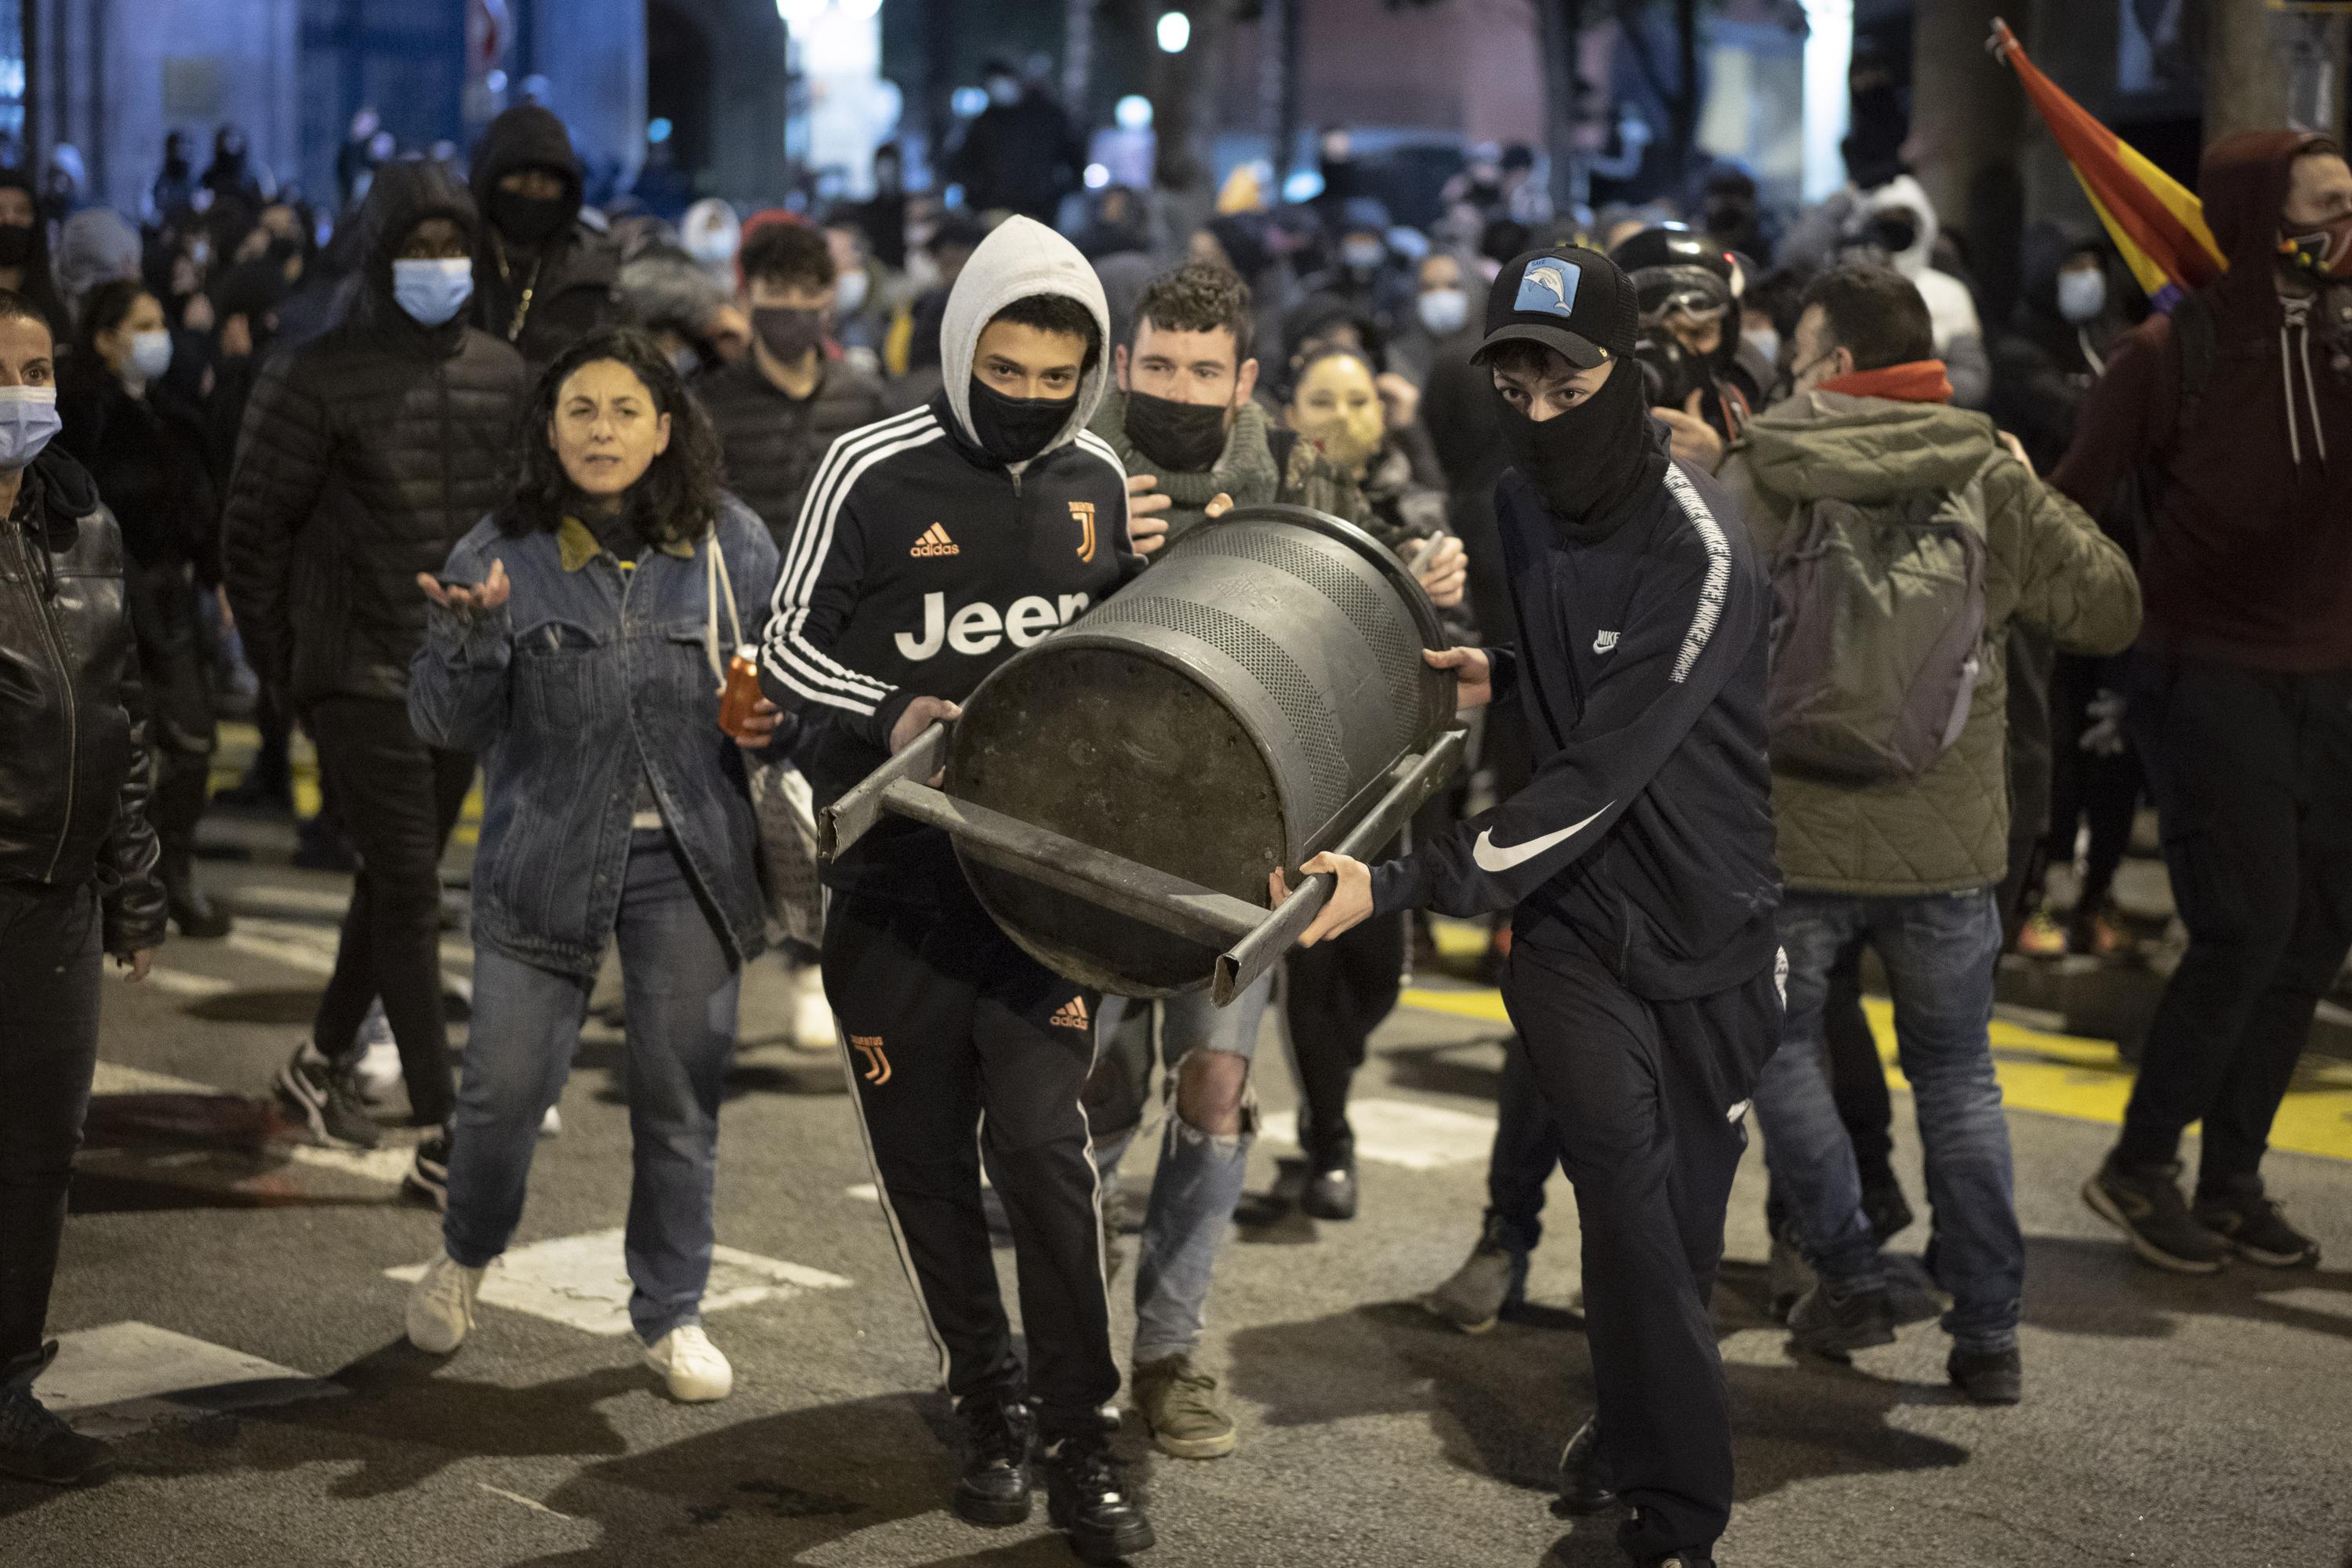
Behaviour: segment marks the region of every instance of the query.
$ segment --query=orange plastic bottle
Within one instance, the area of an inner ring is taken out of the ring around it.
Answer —
[[[731,737],[741,738],[746,731],[761,696],[755,648],[748,645],[739,647],[730,660],[719,719],[719,727]]]

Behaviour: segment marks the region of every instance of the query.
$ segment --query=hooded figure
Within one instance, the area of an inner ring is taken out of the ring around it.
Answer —
[[[469,184],[482,219],[475,246],[473,324],[515,345],[533,369],[544,365],[572,342],[601,327],[619,323],[623,314],[617,285],[619,249],[580,219],[584,190],[582,167],[561,120],[543,107],[527,104],[505,110],[490,122],[473,156]],[[533,170],[544,172],[562,188],[556,195],[540,195],[502,187],[508,176]]]
[[[2273,1121],[2324,995],[2352,941],[2352,177],[2334,140],[2304,131],[2234,134],[2206,149],[2198,190],[2229,270],[2126,335],[2081,411],[2074,443],[2052,481],[2095,516],[2137,479],[2146,625],[2129,675],[2125,717],[2159,814],[2167,866],[2189,942],[2154,1014],[2119,1142],[2084,1191],[2089,1206],[2126,1233],[2141,1256],[2179,1272],[2216,1273],[2231,1256],[2276,1268],[2314,1262],[2319,1244],[2284,1219],[2259,1173]],[[2202,1121],[2195,1202],[2185,1203],[2176,1179],[2182,1131]]]
[[[1031,1464],[1046,1470],[1055,1519],[1087,1561],[1108,1562],[1151,1545],[1151,1531],[1123,1488],[1097,1412],[1120,1386],[1102,1282],[1102,1239],[1082,1096],[1100,998],[1048,972],[1005,938],[974,897],[945,832],[901,817],[877,826],[830,864],[823,949],[825,991],[866,1067],[852,1081],[877,1175],[943,1357],[967,1451],[955,1506],[967,1520],[1008,1521],[1026,1515]],[[814,723],[798,751],[818,802],[828,804],[972,692],[1004,660],[1098,605],[1141,566],[1128,546],[1126,476],[1107,444],[1085,429],[1108,379],[1109,319],[1100,286],[1076,247],[1044,226],[1015,216],[977,246],[946,300],[941,332],[944,386],[926,405],[840,437],[821,466],[788,544],[761,655],[761,685],[772,700]],[[994,1182],[1013,1214],[1028,1366],[1015,1355],[982,1217],[977,1139],[984,1123]]]
[[[2076,413],[2129,325],[2124,300],[2139,303],[2137,289],[2114,263],[2115,252],[2103,237],[2069,234],[2056,224],[2042,223],[2028,228],[2021,246],[2020,298],[2008,331],[1996,336],[1991,352],[1995,375],[1991,412],[2001,427],[2019,435],[2038,471],[2048,473],[2063,460],[2074,432]]]
[[[56,341],[62,343],[70,338],[69,315],[55,284],[47,240],[48,226],[40,217],[40,194],[31,176],[20,168],[0,166],[0,190],[23,191],[26,216],[24,221],[0,220],[0,288],[8,288],[32,300],[48,320]]]
[[[127,220],[109,207],[89,207],[74,214],[62,224],[57,268],[58,285],[68,300],[77,303],[95,285],[114,279],[134,279],[140,277],[142,248],[139,235]]]
[[[1915,177],[1904,173],[1869,192],[1859,202],[1849,236],[1883,248],[1890,263],[1914,283],[1929,309],[1936,345],[1953,386],[1953,405],[1968,408],[1984,408],[1990,398],[1990,366],[1973,296],[1962,280],[1930,265],[1939,229],[1933,205]]]

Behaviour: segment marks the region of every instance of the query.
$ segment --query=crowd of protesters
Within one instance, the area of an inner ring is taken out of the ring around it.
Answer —
[[[1054,592],[1094,603],[1237,505],[1300,502],[1368,528],[1409,563],[1496,690],[1557,628],[1521,626],[1527,519],[1550,516],[1563,555],[1605,552],[1622,518],[1737,531],[1726,637],[1769,637],[1769,675],[1717,672],[1730,726],[1770,740],[1736,790],[1769,832],[1759,888],[1782,1019],[1706,1071],[1770,1139],[1774,1299],[1801,1346],[1857,1350],[1941,1311],[1953,1384],[1973,1399],[2014,1403],[2019,1304],[2029,1283],[1988,1036],[2003,953],[2107,957],[2135,941],[2112,891],[2143,802],[2153,803],[2188,947],[2166,985],[2120,1140],[2084,1199],[2150,1264],[2210,1272],[2233,1258],[2291,1268],[2318,1250],[2265,1195],[2259,1166],[2317,1004],[2352,945],[2352,174],[2326,138],[2287,132],[2232,137],[2207,155],[2206,212],[2235,265],[2168,316],[2093,228],[2027,235],[2011,310],[1898,159],[1850,146],[1855,179],[1802,213],[1771,214],[1730,168],[1695,184],[1687,204],[1554,213],[1525,149],[1478,149],[1425,228],[1396,222],[1333,137],[1321,195],[1272,204],[1244,173],[1212,218],[1173,233],[1151,192],[1080,188],[1067,120],[1008,68],[947,172],[963,199],[905,190],[895,147],[876,154],[874,195],[826,208],[745,211],[706,199],[670,223],[637,203],[592,205],[560,120],[530,105],[455,157],[404,154],[355,121],[331,213],[273,184],[225,126],[199,174],[175,132],[141,222],[78,201],[70,175],[0,171],[0,661],[38,671],[0,701],[0,963],[56,979],[0,1020],[0,1467],[56,1480],[104,1467],[29,1395],[109,952],[142,972],[167,923],[208,941],[230,929],[194,861],[221,716],[251,716],[263,737],[252,771],[212,808],[291,813],[290,736],[309,737],[323,800],[298,860],[356,872],[332,976],[277,1091],[320,1141],[372,1148],[402,1090],[422,1130],[408,1185],[447,1212],[409,1312],[419,1345],[464,1340],[481,1274],[515,1228],[602,952],[618,940],[629,1033],[636,1190],[627,1222],[632,1321],[680,1399],[723,1397],[725,1354],[701,1331],[711,1170],[742,967],[766,947],[746,759],[788,757],[835,795],[936,719],[993,663],[885,623],[924,626],[915,592],[873,562],[926,552],[930,500],[952,492],[954,528],[1031,527],[1042,497],[1125,520]],[[1415,823],[1329,937],[1221,1008],[1104,998],[1069,1045],[1067,987],[996,937],[938,844],[881,836],[833,873],[824,946],[783,944],[801,975],[804,1040],[938,1035],[971,1101],[907,1110],[860,1087],[878,1173],[908,1246],[968,1447],[956,1508],[982,1522],[1024,1516],[1035,1440],[1055,1519],[1083,1552],[1150,1542],[1094,1413],[1117,1390],[1101,1301],[1069,1282],[1120,1261],[1087,1196],[1151,1116],[1163,1082],[1159,1164],[1134,1281],[1129,1393],[1168,1453],[1213,1458],[1235,1447],[1216,1380],[1194,1360],[1255,1127],[1250,1086],[1262,1017],[1279,1018],[1299,1087],[1305,1213],[1352,1218],[1360,1205],[1349,1084],[1407,974],[1433,961],[1427,909],[1492,915],[1488,974],[1542,947],[1569,877],[1507,886],[1482,849],[1474,876],[1444,847],[1488,807],[1568,796],[1579,721],[1538,722],[1539,694],[1486,707],[1474,771]],[[1595,1354],[1688,1350],[1610,1322],[1593,1237],[1633,1212],[1547,1096],[1563,1058],[1515,1046],[1503,1078],[1488,1208],[1469,1258],[1429,1308],[1466,1331],[1511,1310],[1539,1236],[1544,1183],[1565,1159],[1584,1205]],[[1642,1561],[1701,1563],[1729,1504],[1723,1477],[1604,1397],[1562,1462],[1572,1507],[1632,1503]],[[1932,1289],[1883,1249],[1915,1221],[1889,1160],[1892,1106],[1860,998],[1865,952],[1890,990],[1926,1150]],[[462,1075],[453,1067],[440,981],[442,855],[478,768],[485,771],[474,1000]],[[974,1142],[1013,1211],[1034,1375],[1024,1374],[987,1266]],[[730,740],[715,726],[727,652],[761,643],[764,700]],[[1690,1277],[1657,1288],[1705,1302],[1721,1219],[1678,1211]],[[1556,653],[1649,668],[1632,624]],[[1643,453],[1617,492],[1590,494],[1592,452]],[[1657,1012],[1700,982],[1615,977]],[[1906,573],[1916,591],[1874,620],[1857,606]],[[2201,1168],[2185,1196],[2184,1129],[2203,1122]],[[1045,591],[957,569],[987,599]]]

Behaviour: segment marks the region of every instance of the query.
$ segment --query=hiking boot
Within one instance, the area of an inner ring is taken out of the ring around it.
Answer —
[[[1133,1401],[1161,1452],[1181,1459],[1218,1458],[1234,1451],[1237,1439],[1234,1425],[1216,1399],[1217,1379],[1196,1369],[1189,1355],[1179,1354],[1135,1365],[1130,1382]]]
[[[1466,1333],[1476,1334],[1491,1331],[1502,1314],[1523,1303],[1529,1264],[1529,1253],[1509,1247],[1503,1239],[1509,1227],[1499,1216],[1490,1216],[1467,1259],[1452,1276],[1422,1300],[1426,1309],[1441,1320]]]
[[[2210,1189],[2201,1186],[2191,1212],[2194,1222],[2218,1237],[2231,1250],[2249,1260],[2271,1268],[2288,1268],[2315,1266],[2321,1255],[2318,1241],[2284,1221],[2278,1204],[2265,1196],[2259,1174],[2232,1179],[2227,1184]]]
[[[956,1415],[963,1436],[963,1467],[950,1499],[954,1514],[970,1523],[991,1526],[1018,1524],[1028,1520],[1031,1510],[1030,1458],[1034,1430],[1033,1415],[1021,1397],[1004,1394],[978,1394],[957,1402]]]
[[[39,1401],[30,1384],[56,1356],[58,1347],[54,1340],[36,1350],[0,1364],[0,1474],[54,1486],[83,1485],[105,1479],[115,1468],[115,1452],[108,1443],[77,1433]]]
[[[2111,1156],[2081,1190],[2088,1207],[2124,1231],[2130,1247],[2145,1261],[2173,1272],[2210,1275],[2222,1269],[2231,1244],[2192,1215],[2177,1185],[2179,1164],[2123,1167]]]
[[[1955,1344],[1948,1358],[1947,1370],[1948,1381],[1973,1403],[2012,1406],[2021,1401],[2021,1356],[2015,1346],[1998,1351],[1969,1351]]]
[[[277,1077],[275,1087],[278,1100],[302,1121],[313,1142],[324,1146],[371,1150],[380,1145],[381,1131],[370,1114],[354,1075],[332,1063],[310,1040],[304,1040]]]
[[[1823,1280],[1804,1295],[1791,1311],[1787,1324],[1793,1341],[1801,1349],[1831,1360],[1844,1362],[1856,1350],[1893,1343],[1896,1338],[1895,1318],[1886,1290],[1881,1286],[1840,1293]]]
[[[1155,1545],[1154,1534],[1139,1506],[1129,1495],[1109,1453],[1108,1437],[1097,1432],[1065,1438],[1045,1449],[1042,1459],[1051,1523],[1070,1537],[1072,1548],[1080,1560],[1092,1564],[1108,1564]]]
[[[1601,1451],[1596,1415],[1583,1423],[1565,1446],[1559,1463],[1559,1511],[1578,1518],[1600,1512],[1616,1506],[1619,1500],[1612,1468]]]
[[[1897,1179],[1890,1173],[1882,1180],[1864,1183],[1863,1189],[1861,1207],[1878,1244],[1882,1247],[1915,1222],[1915,1214]]]

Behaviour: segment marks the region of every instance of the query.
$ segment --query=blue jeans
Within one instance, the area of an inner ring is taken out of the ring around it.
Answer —
[[[633,1142],[633,1183],[624,1254],[634,1289],[629,1313],[639,1336],[651,1344],[677,1327],[697,1322],[713,1252],[712,1197],[722,1084],[736,1040],[740,975],[665,830],[633,832],[615,929],[625,992],[626,1084]],[[485,1267],[505,1250],[520,1220],[541,1121],[568,1079],[593,979],[541,969],[478,945],[471,1026],[454,1125],[444,1244],[451,1258],[467,1267]]]
[[[1884,1284],[1885,1265],[1861,1206],[1861,1185],[1851,1140],[1840,1118],[1824,1068],[1823,1017],[1829,972],[1840,950],[1859,939],[1876,950],[1889,977],[1900,1064],[1913,1089],[1934,1224],[1927,1261],[1937,1282],[1955,1300],[1942,1325],[1965,1349],[1990,1351],[2014,1345],[2024,1272],[2024,1247],[2016,1216],[2011,1147],[1988,1039],[2001,922],[1990,891],[1871,898],[1791,890],[1780,909],[1779,929],[1789,963],[1784,1044],[1764,1067],[1754,1097],[1773,1182],[1796,1230],[1799,1247],[1831,1287],[1840,1291]]]
[[[1210,1134],[1186,1123],[1176,1108],[1176,1075],[1181,1063],[1193,1049],[1219,1050],[1253,1059],[1274,976],[1269,973],[1221,1010],[1203,989],[1161,1000],[1154,1046],[1165,1076],[1166,1123],[1139,1253],[1135,1284],[1138,1315],[1132,1362],[1137,1365],[1195,1351],[1205,1326],[1205,1306],[1216,1257],[1244,1187],[1248,1153],[1256,1131],[1254,1095],[1244,1106],[1241,1131],[1230,1136]],[[1134,1129],[1107,1140],[1093,1151],[1108,1194],[1116,1191],[1113,1175],[1134,1134]],[[1129,1007],[1146,1005],[1106,994],[1097,1016],[1098,1039],[1108,1040]]]

